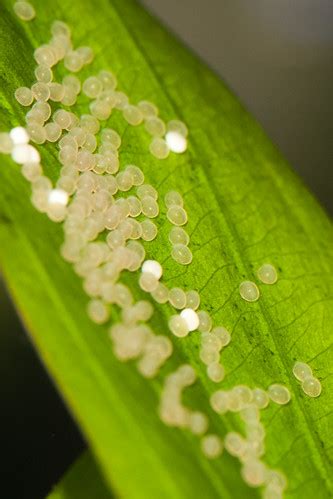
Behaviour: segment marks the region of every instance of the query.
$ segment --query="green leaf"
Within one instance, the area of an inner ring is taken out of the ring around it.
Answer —
[[[100,474],[100,472],[93,458],[87,450],[74,464],[65,475],[60,482],[48,496],[47,499],[90,499],[94,498],[103,499],[110,499],[113,497]]]
[[[271,466],[281,468],[289,478],[288,498],[332,497],[333,438],[332,433],[333,395],[332,357],[333,351],[333,235],[331,222],[260,129],[221,81],[132,0],[99,0],[67,0],[51,5],[39,0],[34,1],[38,16],[31,24],[22,24],[12,13],[12,2],[5,0],[0,7],[0,74],[1,130],[23,122],[24,113],[12,97],[16,87],[33,82],[33,49],[48,39],[52,19],[63,19],[72,26],[75,44],[90,44],[97,54],[91,70],[110,68],[117,74],[120,88],[130,95],[133,102],[148,98],[157,104],[163,119],[181,118],[190,129],[188,153],[159,161],[148,154],[148,138],[142,127],[127,127],[118,114],[109,121],[123,135],[121,162],[138,164],[144,171],[147,181],[158,187],[161,198],[173,187],[183,193],[189,217],[188,226],[194,258],[192,265],[181,270],[171,259],[167,238],[169,227],[162,212],[158,239],[146,246],[149,255],[163,262],[166,283],[200,290],[203,307],[211,313],[216,324],[223,324],[232,331],[233,340],[221,358],[228,374],[222,385],[227,388],[240,383],[265,387],[274,382],[284,383],[291,387],[292,401],[287,407],[271,406],[262,413],[267,432],[265,461]],[[241,429],[239,419],[234,415],[219,417],[210,410],[208,400],[216,385],[209,381],[198,358],[199,337],[194,333],[185,339],[173,340],[175,353],[155,381],[147,382],[138,375],[134,365],[123,365],[114,358],[106,327],[94,326],[87,317],[85,310],[87,300],[79,279],[59,255],[63,229],[34,210],[29,201],[30,189],[17,168],[8,158],[3,158],[0,174],[0,260],[9,288],[35,345],[82,430],[106,479],[120,496],[137,499],[201,497],[210,498],[259,497],[259,491],[247,489],[240,477],[238,462],[225,452],[220,459],[210,462],[201,455],[198,440],[187,432],[164,427],[157,415],[158,400],[164,376],[183,362],[190,362],[198,372],[199,382],[186,393],[186,403],[209,413],[211,430],[223,435],[232,428]],[[243,279],[255,279],[255,271],[264,262],[274,263],[279,273],[279,281],[273,286],[260,285],[261,299],[251,305],[239,299],[238,286]],[[323,384],[323,393],[317,400],[306,398],[292,374],[294,360],[308,361]],[[58,167],[55,146],[40,147],[46,173],[53,179],[57,178]],[[168,335],[166,306],[158,307],[153,322],[155,330]],[[136,276],[132,275],[127,282],[137,289]],[[84,103],[77,108],[81,112],[86,108]]]

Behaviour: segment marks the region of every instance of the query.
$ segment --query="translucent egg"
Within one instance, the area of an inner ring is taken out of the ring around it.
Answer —
[[[56,123],[55,123],[50,122],[46,124],[44,128],[45,128],[46,140],[50,142],[56,142],[60,138],[62,131],[61,127]]]
[[[190,238],[186,231],[183,228],[179,227],[174,227],[170,230],[169,235],[169,240],[173,245],[177,244],[181,244],[186,246],[189,244]]]
[[[265,471],[266,469],[264,463],[254,458],[245,462],[241,470],[242,477],[247,484],[252,487],[258,487],[264,483],[265,479]]]
[[[170,131],[166,133],[165,140],[170,150],[178,154],[185,152],[187,148],[187,141],[185,137],[178,132],[176,131]]]
[[[109,128],[104,128],[101,133],[101,136],[102,142],[106,142],[111,144],[115,149],[119,149],[121,145],[121,138],[119,134],[114,130]]]
[[[180,317],[185,320],[187,327],[189,331],[193,331],[197,329],[199,325],[199,318],[197,314],[193,309],[189,308],[185,308],[180,314]]]
[[[50,46],[46,45],[43,45],[39,47],[34,51],[34,57],[36,61],[39,65],[45,65],[50,67],[54,65],[56,61],[55,57],[54,52]]]
[[[93,60],[94,58],[94,54],[92,49],[88,46],[84,46],[77,48],[77,52],[81,58],[83,64],[86,65],[90,64]]]
[[[199,356],[201,361],[207,366],[214,363],[218,362],[219,360],[220,354],[219,356],[219,351],[214,348],[210,347],[202,347],[199,352]]]
[[[26,1],[16,1],[14,4],[14,11],[17,16],[22,20],[27,21],[29,21],[35,18],[36,14],[34,7],[28,2]]]
[[[89,98],[94,99],[98,97],[101,93],[103,88],[103,85],[99,78],[93,76],[89,76],[84,82],[82,88],[83,93],[89,97]]]
[[[14,146],[11,153],[12,158],[15,162],[19,164],[30,163],[40,163],[40,157],[39,153],[36,148],[29,144],[19,144]]]
[[[305,394],[311,397],[318,397],[321,393],[322,388],[321,385],[320,381],[318,379],[311,376],[304,379],[302,383],[302,388]]]
[[[145,196],[141,199],[142,211],[142,212],[146,217],[151,218],[155,218],[158,216],[159,212],[159,207],[157,202],[153,197],[149,196]]]
[[[145,123],[145,127],[148,133],[153,136],[158,137],[162,137],[165,133],[166,130],[164,122],[159,118],[157,117],[150,117],[146,119]]]
[[[47,84],[48,83],[52,81],[53,75],[51,68],[49,66],[42,64],[44,65],[38,65],[36,69],[35,70],[35,74],[37,81],[42,82]]]
[[[214,459],[220,456],[223,450],[223,447],[221,439],[216,435],[212,434],[209,434],[202,438],[201,443],[201,448],[203,453],[206,457],[210,459]]]
[[[201,335],[201,344],[203,348],[211,348],[217,351],[217,352],[221,352],[222,346],[220,339],[212,332],[203,332]]]
[[[167,123],[166,130],[169,132],[176,132],[186,138],[188,134],[188,130],[185,124],[182,122],[178,120],[172,120]]]
[[[164,159],[168,157],[169,153],[169,148],[165,140],[159,137],[155,137],[150,144],[149,149],[152,155],[158,159]]]
[[[71,107],[71,106],[75,105],[77,100],[77,96],[73,89],[69,88],[71,87],[63,86],[63,92],[62,97],[60,102],[65,106]]]
[[[62,129],[66,129],[70,126],[71,122],[71,118],[69,113],[66,110],[60,109],[54,113],[53,118],[54,122],[58,124]]]
[[[65,206],[67,205],[69,197],[67,192],[62,189],[53,189],[49,192],[48,196],[48,200],[49,204],[51,204]]]
[[[65,105],[70,105],[75,103],[76,101],[76,97],[75,93],[66,89],[66,87],[59,83],[55,82],[49,82],[48,86],[50,93],[50,100],[54,102],[61,102]]]
[[[265,480],[268,486],[281,491],[285,490],[287,487],[287,480],[285,475],[280,470],[276,470],[268,469],[266,471],[266,480]],[[275,495],[274,498],[275,499]]]
[[[63,86],[67,87],[72,90],[72,92],[76,95],[78,95],[80,93],[81,89],[81,83],[78,77],[74,75],[67,75],[63,78],[62,82]],[[85,117],[87,117],[87,115],[82,116]]]
[[[128,165],[125,167],[125,171],[129,172],[131,174],[134,187],[135,186],[140,186],[144,181],[144,175],[141,169],[138,167],[134,165]]]
[[[112,90],[116,88],[117,84],[117,80],[116,77],[109,71],[103,70],[99,72],[98,77],[102,83],[103,85],[103,89],[110,89]]]
[[[91,300],[88,305],[87,312],[92,321],[98,324],[102,324],[106,322],[108,320],[109,316],[109,312],[107,307],[104,303],[103,301],[95,299],[96,300]]]
[[[156,200],[157,200],[158,196],[158,194],[155,188],[152,186],[148,184],[143,184],[139,186],[136,191],[138,196],[141,200],[145,197],[150,197]]]
[[[123,116],[124,118],[130,125],[135,126],[139,125],[143,121],[143,117],[142,113],[138,107],[133,105],[127,104],[123,109]]]
[[[133,219],[129,219],[128,221],[131,225],[132,227],[130,235],[131,240],[132,239],[140,239],[142,235],[142,229],[141,224],[137,221]]]
[[[27,87],[21,87],[15,90],[15,97],[18,102],[23,106],[30,106],[32,103],[34,98],[31,89]]]
[[[218,362],[210,363],[207,367],[207,374],[209,378],[213,381],[217,383],[222,381],[223,380],[225,375],[225,371],[222,365]]]
[[[71,34],[71,32],[69,26],[65,23],[62,21],[56,20],[52,23],[51,30],[52,35],[57,36],[65,36],[66,38],[70,38]]]
[[[112,110],[111,106],[107,104],[104,101],[97,99],[91,102],[89,107],[92,115],[101,121],[107,120],[110,117]]]
[[[155,239],[157,235],[158,230],[156,225],[150,220],[144,220],[141,222],[142,234],[142,239],[146,241],[151,241]]]
[[[42,173],[42,170],[40,164],[36,163],[26,163],[22,165],[21,172],[24,177],[29,181],[32,182],[38,178]]]
[[[193,257],[191,252],[189,248],[186,246],[182,244],[177,244],[173,246],[171,253],[172,258],[178,263],[182,265],[187,265],[191,263]]]
[[[180,288],[177,287],[173,288],[169,291],[169,301],[172,306],[177,309],[182,309],[185,307],[186,303],[186,295],[184,291]]]
[[[154,260],[145,260],[142,266],[142,272],[144,273],[146,272],[152,274],[156,279],[160,279],[163,273],[163,269],[161,265],[158,261]]]
[[[195,436],[196,435],[201,435],[205,433],[207,431],[208,427],[208,419],[206,415],[201,412],[197,411],[193,411],[190,415],[189,422],[189,428]]]
[[[238,410],[238,406],[242,407],[246,407],[250,404],[252,403],[253,397],[253,393],[249,386],[245,385],[235,385],[230,392],[230,399],[237,399],[236,403],[237,407],[237,411]]]
[[[225,328],[221,326],[219,326],[214,328],[213,327],[212,333],[214,336],[218,338],[220,342],[222,347],[223,347],[227,346],[230,342],[231,340],[231,336],[229,331]]]
[[[95,136],[91,133],[88,132],[86,135],[86,138],[84,143],[82,147],[90,152],[94,152],[96,150],[97,146],[97,140]]]
[[[66,53],[64,60],[64,64],[65,68],[74,73],[78,72],[82,69],[83,63],[82,57],[80,53],[77,51],[71,50]]]
[[[131,189],[133,182],[132,177],[130,173],[125,171],[121,171],[117,174],[116,178],[119,190],[125,192]]]
[[[304,381],[306,378],[310,378],[312,375],[312,371],[311,367],[307,364],[302,362],[296,362],[293,367],[293,373],[296,378],[300,381]]]
[[[183,364],[178,368],[177,373],[180,385],[183,386],[189,386],[193,384],[197,378],[196,372],[193,367],[189,364]]]
[[[29,135],[26,129],[23,127],[18,126],[11,129],[9,133],[9,136],[11,140],[13,145],[17,145],[28,144],[29,140]]]
[[[228,432],[225,437],[224,444],[225,448],[232,456],[239,457],[244,453],[246,447],[246,443],[244,439],[239,433],[233,432]]]
[[[66,146],[61,149],[60,150],[58,155],[60,163],[65,166],[70,166],[75,164],[77,156],[77,151],[74,147]]]
[[[147,101],[140,101],[138,104],[138,108],[139,108],[144,118],[145,119],[157,116],[158,112],[158,110],[156,106],[152,103]]]
[[[168,300],[169,295],[169,291],[167,287],[162,283],[159,282],[157,287],[156,288],[151,294],[153,298],[157,303],[161,303],[162,304],[167,302]]]
[[[271,400],[276,403],[281,405],[285,405],[289,402],[291,397],[288,388],[282,385],[278,384],[272,384],[268,389],[268,394]]]
[[[80,121],[80,126],[85,129],[88,133],[93,133],[91,134],[95,135],[98,133],[100,129],[100,125],[98,119],[92,115],[86,114],[87,115],[82,115]]]
[[[45,83],[41,82],[37,82],[32,85],[31,89],[33,96],[37,101],[46,102],[50,97],[50,91],[49,86]]]
[[[71,195],[75,192],[76,188],[76,179],[70,176],[68,176],[62,175],[58,180],[56,184],[56,187],[61,189],[65,191],[70,195]]]
[[[181,226],[187,223],[187,213],[181,206],[175,205],[168,207],[167,216],[168,220],[173,224],[179,226]]]
[[[139,281],[139,285],[141,289],[147,292],[151,292],[155,290],[158,286],[158,279],[152,274],[148,272],[145,272],[140,275]]]
[[[180,193],[176,191],[171,191],[167,192],[164,198],[165,204],[168,208],[175,205],[183,207],[184,201],[183,203],[183,199]]]
[[[85,171],[90,170],[95,166],[96,160],[95,156],[91,153],[88,151],[82,150],[78,152],[77,156],[76,165],[79,171]]]
[[[169,328],[170,330],[175,336],[180,337],[184,337],[188,335],[189,331],[186,321],[181,317],[178,315],[173,315],[169,320]]]
[[[274,284],[277,280],[278,278],[276,270],[274,266],[270,264],[263,264],[259,269],[257,273],[259,280],[265,284]]]
[[[200,332],[208,332],[211,330],[212,326],[212,320],[208,312],[201,310],[199,311],[198,312],[199,322],[199,326],[198,328]]]
[[[200,303],[200,296],[198,292],[194,290],[191,290],[186,292],[186,307],[195,310],[199,307]]]
[[[141,301],[136,302],[133,308],[136,315],[136,320],[139,321],[146,321],[150,320],[153,314],[154,310],[153,306],[150,302],[143,300],[139,300]]]
[[[35,112],[39,114],[43,122],[47,121],[50,117],[51,115],[51,106],[46,102],[36,102],[33,106],[31,112]]]
[[[263,409],[267,407],[269,404],[269,397],[266,391],[259,388],[255,388],[252,393],[253,393],[253,402],[259,409]]]
[[[117,91],[116,94],[116,101],[115,108],[121,110],[122,110],[127,106],[129,102],[129,98],[128,97],[125,93]]]
[[[254,282],[250,281],[245,281],[240,284],[239,289],[240,294],[242,298],[246,301],[251,302],[257,301],[259,298],[260,294],[259,290],[257,286]]]

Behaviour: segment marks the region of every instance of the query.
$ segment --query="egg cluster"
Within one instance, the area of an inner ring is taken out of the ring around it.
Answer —
[[[187,136],[188,132],[185,124],[177,120],[172,120],[166,124],[159,118],[156,116],[148,116],[145,120],[145,127],[147,131],[152,137],[149,149],[152,155],[159,159],[164,159],[168,157],[170,151],[177,153],[183,153],[187,148]]]
[[[191,365],[185,364],[179,367],[176,371],[166,377],[162,391],[159,409],[159,413],[162,421],[168,425],[190,430],[194,435],[202,435],[208,430],[208,418],[204,413],[197,411],[193,411],[184,406],[182,402],[182,393],[186,387],[193,385],[197,377],[195,371]]]
[[[183,265],[187,265],[191,263],[193,257],[191,251],[188,246],[190,239],[185,229],[181,227],[187,223],[188,217],[184,207],[183,197],[177,191],[171,191],[166,194],[164,199],[167,210],[167,218],[171,224],[175,226],[169,231],[169,240],[172,246],[171,255],[176,262]]]
[[[94,54],[89,46],[74,48],[69,27],[61,21],[54,21],[51,40],[37,49],[34,54],[37,65],[35,72],[36,80],[31,87],[20,87],[14,94],[21,106],[31,107],[26,114],[26,127],[14,127],[9,133],[0,133],[0,152],[11,155],[32,187],[31,200],[35,208],[56,222],[62,222],[65,237],[60,252],[83,280],[83,288],[88,296],[87,313],[95,324],[107,324],[114,354],[122,362],[135,361],[137,369],[144,378],[154,378],[173,352],[173,341],[180,341],[192,332],[199,337],[199,358],[205,366],[207,378],[214,383],[222,383],[227,372],[221,361],[221,354],[231,341],[231,335],[225,327],[214,323],[209,312],[200,308],[200,294],[194,289],[184,289],[178,286],[168,287],[163,280],[164,269],[159,261],[149,258],[149,245],[158,235],[160,211],[158,190],[146,182],[143,170],[134,164],[122,164],[120,154],[122,139],[118,132],[106,123],[115,112],[121,113],[125,121],[132,126],[142,125],[151,137],[149,149],[154,158],[165,159],[170,152],[183,153],[187,148],[188,128],[179,120],[163,121],[156,105],[145,100],[133,105],[124,92],[117,90],[117,78],[108,69],[89,76],[82,82],[76,73],[93,62]],[[189,430],[200,439],[201,450],[208,459],[218,458],[225,449],[240,460],[242,477],[248,485],[255,487],[263,486],[265,499],[279,499],[287,485],[283,473],[268,468],[263,461],[265,450],[265,429],[260,420],[260,411],[268,407],[271,401],[282,406],[291,400],[289,389],[281,384],[271,384],[267,390],[238,384],[229,390],[218,389],[210,397],[210,406],[220,417],[229,412],[238,414],[244,426],[244,435],[231,431],[223,438],[209,431],[209,418],[203,412],[188,408],[183,402],[183,391],[197,381],[197,373],[191,365],[185,364],[165,377],[159,405],[159,416],[166,425]],[[190,265],[193,257],[189,246],[190,238],[184,227],[189,220],[181,194],[173,190],[164,195],[166,220],[173,225],[168,235],[173,260],[180,265]],[[158,304],[164,305],[171,337],[154,332],[150,323],[155,310],[151,300],[135,300],[135,286],[128,286],[122,279],[127,273],[136,273],[139,288]],[[39,150],[29,142],[39,146],[49,141],[58,146],[59,176],[55,184],[43,173]],[[307,394],[314,397],[320,394],[320,383],[306,364],[295,363],[294,373]],[[248,302],[256,301],[260,295],[258,287],[253,281],[243,281],[239,288],[241,297]],[[276,269],[270,264],[263,264],[257,272],[258,279],[264,284],[274,284],[277,279]],[[21,19],[28,20],[35,16],[26,2],[15,2],[15,11]],[[78,115],[70,108],[76,104],[81,93],[90,100],[85,114]],[[54,80],[55,67],[60,61],[69,72],[60,82]]]
[[[147,323],[153,314],[153,307],[149,301],[135,301],[130,288],[120,281],[122,273],[141,270],[139,285],[143,290],[154,294],[157,301],[163,301],[163,291],[166,291],[166,301],[177,300],[173,290],[169,290],[158,281],[162,275],[162,267],[157,261],[145,260],[145,249],[140,241],[151,241],[157,236],[158,226],[151,220],[159,216],[158,193],[154,187],[145,183],[143,171],[135,165],[120,165],[119,154],[122,140],[117,131],[104,125],[113,112],[119,111],[130,125],[137,126],[143,121],[148,134],[165,142],[163,136],[168,133],[169,147],[179,153],[186,150],[187,127],[176,119],[166,124],[158,116],[158,108],[152,103],[143,100],[135,106],[130,103],[126,94],[117,90],[117,79],[110,71],[102,70],[98,74],[87,77],[83,82],[74,74],[93,61],[94,55],[89,47],[73,48],[69,26],[56,20],[52,25],[50,41],[35,50],[34,55],[37,65],[35,72],[36,82],[30,87],[20,87],[15,92],[15,98],[22,106],[31,107],[26,114],[26,126],[13,128],[10,133],[0,133],[0,151],[11,155],[14,161],[21,165],[22,173],[32,185],[32,204],[55,222],[63,222],[65,239],[61,247],[61,255],[73,265],[75,271],[83,280],[83,287],[90,299],[87,308],[88,316],[97,324],[105,324],[115,306],[120,312],[122,321],[109,328],[115,355],[122,360],[136,359],[139,372],[147,378],[154,376],[172,352],[172,342],[165,336],[155,335]],[[55,184],[44,174],[38,149],[28,142],[38,145],[53,141],[58,147],[59,177]],[[88,111],[80,116],[68,108],[75,105],[81,92],[91,100]],[[54,81],[55,67],[60,61],[69,72],[60,82]],[[174,146],[173,141],[178,135],[182,137],[182,148]]]
[[[269,387],[268,392],[260,388],[251,389],[245,385],[238,385],[228,391],[218,390],[211,395],[210,402],[214,411],[221,415],[225,415],[228,411],[238,413],[245,426],[245,437],[236,432],[228,432],[225,437],[224,442],[225,449],[232,455],[238,458],[241,463],[241,473],[244,480],[249,486],[254,487],[264,486],[264,490],[263,497],[267,499],[274,499],[282,496],[287,484],[286,478],[280,471],[271,469],[263,462],[262,458],[265,453],[265,429],[260,420],[260,411],[268,407],[270,399],[280,404],[284,404],[291,399],[288,390],[281,385],[273,385]]]
[[[110,331],[110,335],[114,344],[114,352],[119,360],[124,361],[138,359],[137,366],[138,370],[143,377],[148,378],[153,378],[157,373],[160,368],[171,355],[173,350],[171,341],[166,336],[160,335],[155,335],[150,327],[145,323],[150,317],[152,312],[149,308],[149,302],[142,301],[135,304],[131,309],[126,311],[123,317],[123,322],[111,326]]]
[[[201,361],[207,366],[207,376],[213,381],[217,383],[222,381],[225,375],[225,371],[224,368],[220,362],[220,354],[223,348],[229,344],[231,340],[231,336],[228,330],[222,326],[218,326],[209,331],[203,331],[201,334],[201,347],[199,353]]]
[[[254,302],[258,300],[260,296],[260,292],[258,286],[252,281],[243,281],[239,287],[239,292],[242,298],[246,301],[250,302]],[[273,284],[277,282],[278,276],[275,267],[271,264],[265,263],[258,269],[257,274],[258,279],[264,284]]]
[[[303,388],[304,393],[310,397],[318,397],[321,393],[321,384],[318,378],[314,377],[311,367],[307,364],[299,361],[294,364],[293,371],[294,376],[301,382],[302,390]]]

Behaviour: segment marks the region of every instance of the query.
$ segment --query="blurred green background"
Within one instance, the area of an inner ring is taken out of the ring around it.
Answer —
[[[216,0],[141,0],[143,4],[158,16],[188,45],[221,75],[254,115],[329,212],[333,214],[332,133],[332,116],[333,106],[331,96],[333,73],[333,1],[326,0]],[[2,454],[5,458],[2,467],[2,494],[7,499],[41,499],[86,446],[51,382],[20,323],[3,285],[0,280],[0,338],[1,360],[0,364],[2,405]]]

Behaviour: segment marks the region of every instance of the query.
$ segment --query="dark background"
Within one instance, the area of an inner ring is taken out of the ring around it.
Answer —
[[[333,193],[331,168],[332,154],[332,134],[333,28],[333,0],[142,0],[143,4],[160,17],[169,27],[226,80],[315,193],[329,212],[333,213]],[[85,444],[54,388],[22,328],[6,293],[0,282],[0,348],[2,353],[0,367],[1,393],[1,427],[3,432],[1,449],[3,460],[1,471],[3,497],[7,499],[41,499],[80,453]]]

